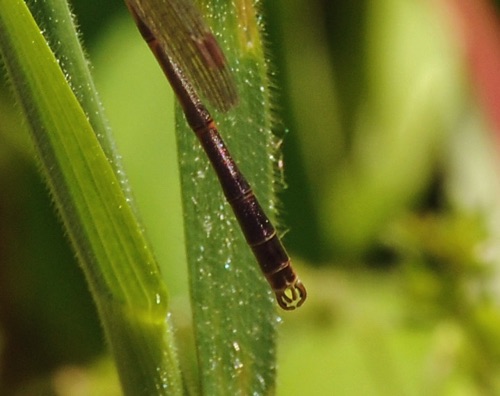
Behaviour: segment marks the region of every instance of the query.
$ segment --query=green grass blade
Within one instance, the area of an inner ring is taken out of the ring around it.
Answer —
[[[207,395],[224,394],[273,394],[275,385],[275,337],[278,320],[273,296],[240,230],[229,205],[225,201],[217,179],[192,131],[188,128],[179,109],[177,133],[190,281],[196,341],[203,393]],[[268,213],[272,215],[275,208],[274,187],[276,141],[271,131],[269,86],[258,21],[252,1],[235,1],[203,1],[202,9],[218,38],[235,73],[240,97],[239,106],[225,114],[212,112],[221,133],[240,168],[254,188],[255,193]]]
[[[59,66],[25,4],[20,0],[0,0],[0,49],[8,74],[31,129],[33,141],[40,157],[41,167],[69,236],[76,251],[95,301],[109,342],[114,354],[125,393],[130,395],[145,394],[181,394],[182,387],[167,319],[167,294],[150,248],[121,188],[120,183],[87,118]]]
[[[34,16],[65,74],[70,77],[69,82],[89,121],[106,155],[111,162],[122,185],[122,188],[130,201],[133,199],[128,182],[125,178],[121,163],[102,104],[89,69],[89,64],[85,56],[79,39],[76,33],[75,23],[66,0],[46,0],[42,1],[28,0],[27,5]]]

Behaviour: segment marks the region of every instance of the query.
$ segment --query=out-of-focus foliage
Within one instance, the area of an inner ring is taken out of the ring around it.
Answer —
[[[486,7],[487,20],[476,9],[464,14],[461,1],[381,0],[377,1],[281,0],[264,2],[271,61],[276,73],[276,112],[282,123],[286,189],[282,190],[282,229],[289,230],[284,239],[309,290],[309,300],[299,311],[283,315],[278,374],[278,394],[355,395],[494,395],[500,393],[500,319],[498,285],[500,213],[498,131],[484,101],[476,68],[500,53],[498,17],[491,1],[476,0],[472,3]],[[5,83],[0,90],[0,286],[1,325],[0,338],[4,370],[10,381],[41,381],[68,364],[84,364],[103,349],[85,288],[39,181],[20,119],[14,109]],[[172,103],[160,73],[120,1],[74,1],[74,7],[93,66],[97,84],[116,135],[143,219],[173,293],[173,316],[182,345],[190,345],[181,217],[171,111]],[[493,23],[492,36],[474,43],[475,50],[486,40],[498,44],[485,55],[471,50],[466,26],[476,20],[475,32]],[[166,219],[163,207],[179,206],[179,217]],[[184,351],[180,356],[189,366],[190,354]],[[137,140],[136,135],[149,133],[148,139]],[[18,342],[26,339],[33,339],[33,346]]]

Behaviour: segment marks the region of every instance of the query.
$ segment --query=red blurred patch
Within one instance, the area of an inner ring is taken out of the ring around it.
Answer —
[[[486,115],[495,131],[498,140],[500,143],[500,23],[496,8],[489,0],[445,0],[446,4],[453,14],[462,38],[473,84]]]

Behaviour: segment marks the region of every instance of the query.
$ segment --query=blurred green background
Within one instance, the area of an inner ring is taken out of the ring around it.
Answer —
[[[280,331],[277,394],[283,395],[500,395],[500,299],[498,283],[500,256],[500,170],[498,161],[500,90],[500,38],[497,9],[491,1],[431,0],[271,0],[262,2],[275,89],[276,133],[283,138],[284,175],[280,219],[285,241],[309,293],[308,301],[298,312],[284,313]],[[1,383],[11,394],[106,395],[120,393],[87,289],[37,171],[25,124],[14,105],[8,84],[0,82],[0,319]],[[89,59],[149,236],[153,244],[171,294],[173,318],[181,345],[189,344],[189,307],[173,118],[173,98],[165,79],[120,0],[76,0],[72,3]],[[189,364],[190,355],[182,350],[180,356]]]

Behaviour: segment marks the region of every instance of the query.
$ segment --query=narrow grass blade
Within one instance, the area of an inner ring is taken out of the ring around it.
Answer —
[[[167,294],[158,272],[158,268],[147,241],[121,188],[120,183],[86,116],[59,66],[25,4],[20,0],[0,0],[0,51],[15,92],[31,128],[32,137],[40,158],[41,168],[72,243],[82,266],[98,309],[107,337],[115,357],[125,393],[130,395],[147,394],[181,394],[182,388],[167,318]]]
[[[27,0],[27,4],[32,14],[35,18],[58,61],[65,75],[70,77],[67,80],[81,105],[106,155],[110,161],[125,193],[131,203],[133,199],[129,185],[122,168],[121,159],[115,145],[102,103],[94,84],[89,67],[89,63],[86,58],[76,31],[75,23],[66,0],[46,0],[42,1],[32,0]]]
[[[186,125],[182,113],[179,109],[177,134],[185,217],[185,225],[196,342],[201,378],[202,393],[207,395],[222,394],[242,395],[253,394],[273,394],[275,385],[275,338],[278,319],[272,294],[240,230],[229,205],[225,201],[217,179],[195,137]],[[269,214],[273,214],[275,210],[274,186],[276,149],[277,142],[271,131],[270,100],[267,65],[264,57],[258,20],[254,2],[241,0],[233,2],[216,0],[200,2],[200,7],[223,49],[234,72],[240,97],[238,106],[225,114],[210,109],[222,135],[240,168],[254,188],[255,193]]]

